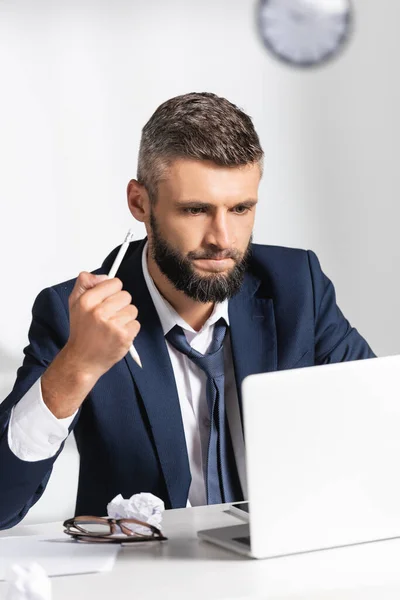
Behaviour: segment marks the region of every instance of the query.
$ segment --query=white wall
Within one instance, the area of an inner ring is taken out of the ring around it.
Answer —
[[[398,158],[400,88],[398,70],[400,4],[391,0],[355,0],[356,24],[354,38],[342,56],[328,66],[308,72],[293,70],[274,61],[263,48],[255,28],[255,2],[243,0],[145,0],[56,0],[0,0],[0,249],[2,260],[2,277],[0,315],[0,397],[9,390],[26,341],[32,302],[41,288],[76,275],[80,270],[96,268],[133,223],[125,202],[125,183],[136,174],[136,159],[141,127],[160,103],[171,96],[191,91],[213,91],[230,99],[252,115],[267,155],[255,241],[315,249],[327,274],[333,278],[342,310],[367,338],[375,351],[382,355],[400,352],[400,321],[396,313],[400,286],[396,270],[400,256],[398,237],[400,174]],[[77,463],[71,450],[56,467],[55,479],[46,494],[48,502],[58,502],[61,487],[73,485]],[[41,519],[47,506],[44,499],[30,519]],[[72,497],[58,509],[60,514],[72,512]],[[138,237],[144,234],[141,225],[135,224]]]

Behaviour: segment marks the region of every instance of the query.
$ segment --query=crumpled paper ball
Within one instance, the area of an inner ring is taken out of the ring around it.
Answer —
[[[44,568],[34,562],[25,567],[17,564],[12,565],[7,575],[6,579],[9,584],[5,600],[51,600],[52,597],[51,582]]]
[[[116,518],[134,518],[150,524],[160,529],[162,521],[162,514],[165,509],[164,502],[156,496],[150,493],[142,493],[135,494],[128,499],[124,499],[121,494],[117,495],[107,506],[107,512],[109,517]],[[144,534],[149,533],[144,527],[134,524],[130,524],[128,528],[137,533]]]

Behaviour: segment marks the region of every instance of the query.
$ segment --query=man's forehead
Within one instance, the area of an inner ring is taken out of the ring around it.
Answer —
[[[187,158],[177,158],[169,161],[165,168],[165,175],[174,176],[183,176],[188,173],[201,172],[208,172],[217,175],[229,174],[246,176],[253,173],[260,174],[261,170],[261,167],[259,163],[250,163],[243,165],[233,165],[229,166],[225,165],[221,165],[209,160],[202,160]]]
[[[257,191],[261,176],[261,171],[258,164],[253,164],[242,166],[227,167],[217,165],[208,161],[177,159],[166,168],[159,182],[159,191],[173,197],[177,200],[200,200],[204,194],[208,196],[214,194],[218,196],[225,194],[229,196],[236,196],[257,197]]]

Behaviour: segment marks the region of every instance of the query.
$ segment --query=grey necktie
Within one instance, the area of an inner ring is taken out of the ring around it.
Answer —
[[[170,330],[166,336],[169,343],[179,351],[188,356],[207,376],[207,400],[210,417],[210,430],[207,456],[206,481],[207,503],[212,504],[235,501],[240,498],[235,464],[225,411],[224,392],[224,367],[223,344],[227,328],[223,318],[215,323],[213,338],[208,353],[204,355],[192,348],[188,342],[181,327],[177,325]]]

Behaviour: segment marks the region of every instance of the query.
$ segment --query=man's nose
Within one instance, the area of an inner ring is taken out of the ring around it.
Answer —
[[[217,213],[213,218],[206,236],[206,242],[211,245],[213,245],[221,249],[231,248],[232,244],[232,235],[230,231],[227,215],[221,213]]]

